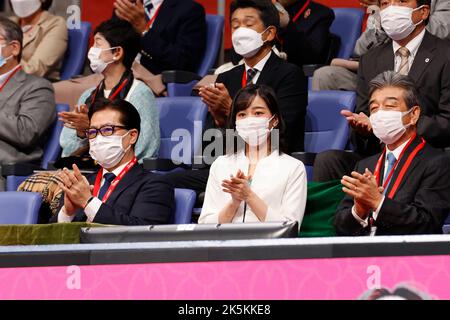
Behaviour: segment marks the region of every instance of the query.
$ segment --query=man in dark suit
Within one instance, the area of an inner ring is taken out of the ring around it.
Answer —
[[[335,219],[336,234],[350,236],[371,234],[384,235],[442,233],[442,226],[450,210],[450,171],[448,167],[450,160],[442,151],[435,149],[419,135],[417,127],[421,111],[420,97],[411,78],[392,71],[386,71],[372,80],[369,96],[370,120],[375,134],[385,145],[381,153],[360,161],[350,176],[344,176],[341,181],[346,196],[338,208]]]
[[[431,145],[437,148],[450,147],[450,43],[434,36],[425,30],[426,22],[429,16],[429,8],[430,0],[411,0],[401,5],[415,10],[411,15],[412,24],[416,25],[412,32],[400,39],[392,40],[372,49],[366,54],[362,56],[359,65],[357,91],[357,104],[355,113],[345,111],[341,112],[347,119],[353,130],[351,137],[356,153],[344,153],[337,151],[330,151],[319,155],[316,159],[314,173],[314,180],[318,181],[331,180],[348,173],[359,159],[379,152],[379,142],[373,135],[368,116],[368,82],[379,73],[388,70],[393,70],[410,76],[415,82],[419,91],[422,113],[418,125],[418,133],[424,137]],[[385,10],[391,5],[389,1],[381,3],[381,9]],[[396,29],[391,30],[386,23],[384,27],[397,38]],[[401,50],[406,53],[402,58]]]
[[[287,60],[299,66],[307,64],[325,64],[330,50],[331,40],[330,27],[335,17],[333,10],[323,5],[310,0],[283,0],[275,1],[283,6],[287,12],[281,12],[282,8],[278,6],[280,13],[280,22],[281,26],[280,37],[282,43],[281,50],[287,54]]]
[[[244,56],[244,64],[236,67],[219,75],[216,81],[215,87],[208,86],[200,89],[199,93],[203,100],[208,106],[216,127],[225,127],[231,107],[232,99],[241,88],[250,83],[269,85],[276,93],[281,112],[286,125],[287,144],[289,151],[302,151],[304,147],[304,126],[307,102],[307,80],[300,68],[281,59],[274,54],[271,49],[276,36],[279,23],[279,14],[270,0],[259,1],[253,0],[235,0],[231,6],[231,26],[233,38],[233,45],[236,52]],[[245,43],[248,32],[254,32],[256,39],[251,41],[261,41],[259,47],[252,48]]]
[[[106,224],[123,225],[143,225],[164,224],[171,223],[174,209],[174,190],[157,175],[145,171],[137,162],[134,151],[134,146],[139,136],[140,124],[140,117],[138,112],[131,104],[124,100],[111,101],[106,100],[97,102],[90,108],[89,113],[90,126],[86,134],[89,139],[91,156],[104,168],[88,179],[81,174],[76,165],[73,165],[73,173],[66,168],[60,173],[60,178],[64,182],[60,185],[64,192],[64,203],[59,213],[52,218],[50,222],[61,222],[84,221]]]
[[[206,46],[206,25],[204,8],[199,4],[191,0],[116,0],[114,4],[115,14],[120,18],[129,21],[142,36],[141,41],[141,63],[147,70],[156,75],[166,70],[183,70],[196,72]]]

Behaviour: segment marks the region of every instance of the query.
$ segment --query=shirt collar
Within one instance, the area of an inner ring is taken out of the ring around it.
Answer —
[[[117,177],[122,171],[131,161],[128,162],[120,166],[111,172],[112,173]],[[103,178],[106,173],[108,173],[110,172],[105,169],[103,169],[102,176]]]
[[[410,56],[413,60],[414,59],[421,44],[425,34],[426,29],[423,29],[421,33],[420,33],[405,46],[409,51],[410,52]],[[393,41],[393,47],[394,55],[395,55],[397,51],[401,46],[395,41]]]
[[[20,64],[8,72],[2,75],[0,75],[0,87],[5,83],[8,78],[14,71],[20,67]]]
[[[399,158],[401,153],[408,143],[412,138],[410,138],[401,145],[396,148],[397,149],[392,150],[392,151],[387,148],[386,156],[387,154],[388,153],[393,153],[393,154],[398,161]],[[387,157],[386,158],[387,160]]]
[[[261,72],[263,69],[265,65],[270,57],[272,53],[272,51],[271,51],[263,58],[252,68],[250,67],[245,63],[245,68],[247,72],[250,69],[255,69],[259,72]]]

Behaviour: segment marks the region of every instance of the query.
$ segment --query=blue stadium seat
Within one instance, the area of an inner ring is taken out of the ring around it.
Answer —
[[[65,55],[62,66],[60,76],[61,80],[67,80],[77,75],[82,74],[83,69],[88,47],[89,42],[89,38],[91,31],[91,24],[87,22],[81,22],[81,29],[68,29],[69,37],[68,48]]]
[[[364,11],[360,9],[354,8],[333,8],[335,15],[335,19],[332,24],[330,28],[330,32],[340,37],[341,43],[337,58],[347,59],[352,56],[357,39],[360,37],[362,30],[362,24],[364,16]]]
[[[144,159],[144,168],[148,170],[159,171],[169,171],[178,167],[171,161],[173,160],[178,163],[191,166],[193,157],[201,152],[203,130],[207,113],[207,106],[203,103],[199,97],[170,97],[166,98],[156,98],[159,112],[160,124],[160,136],[161,140],[158,158]],[[182,144],[187,147],[183,150],[181,147]]]
[[[190,72],[180,71],[166,71],[162,73],[163,80],[166,84],[169,97],[184,96],[190,96],[193,87],[201,78],[208,74],[209,70],[213,68],[218,56],[219,51],[222,45],[224,22],[224,17],[220,15],[206,15],[207,34],[206,45],[206,50],[196,74]]]
[[[7,183],[6,190],[11,191],[17,190],[18,185],[25,180],[28,176],[32,174],[35,169],[42,169],[47,170],[50,162],[56,161],[60,154],[61,150],[59,142],[59,138],[63,128],[63,123],[56,119],[45,147],[43,157],[41,163],[40,168],[35,168],[34,166],[30,166],[26,164],[18,164],[8,165],[4,166],[3,170],[3,174],[6,175]],[[57,113],[65,111],[69,111],[69,106],[64,104],[58,104],[56,107],[56,111]]]
[[[38,221],[39,210],[41,205],[42,199],[41,195],[39,193],[25,192],[0,192],[0,224],[36,224]]]
[[[306,167],[309,179],[312,179],[312,164],[315,154],[328,150],[344,150],[348,141],[349,128],[346,119],[340,113],[341,110],[346,109],[354,112],[356,101],[356,96],[355,92],[339,91],[309,91],[308,96],[308,104],[305,125],[305,152],[294,153],[293,156],[303,161]]]
[[[192,212],[196,199],[196,194],[193,190],[187,189],[175,189],[175,199],[176,209],[173,222],[176,224],[191,224]]]

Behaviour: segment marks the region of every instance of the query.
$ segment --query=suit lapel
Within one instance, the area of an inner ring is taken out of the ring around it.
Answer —
[[[435,50],[436,46],[434,40],[428,32],[425,32],[425,34],[416,56],[414,59],[413,63],[409,72],[409,76],[413,79],[418,83],[421,76],[425,70],[430,64],[434,57],[433,51]]]
[[[278,68],[281,59],[273,52],[271,52],[271,55],[264,66],[264,67],[257,81],[257,84],[268,84],[272,82],[273,81],[269,81],[274,77],[276,73],[276,69]]]
[[[108,199],[106,203],[110,204],[114,204],[119,196],[128,186],[132,184],[136,181],[138,176],[143,173],[143,171],[141,167],[137,164],[136,164],[128,171],[120,181],[117,186]]]
[[[390,70],[394,70],[394,61],[395,59],[393,51],[392,40],[389,41],[383,45],[384,47],[380,54],[379,58],[376,61],[378,69],[376,73],[378,74],[384,71]]]
[[[422,141],[421,137],[418,134],[415,138],[405,151],[395,171],[394,172],[386,192],[385,195],[387,196],[393,187],[401,171],[407,160],[410,155],[414,150]],[[410,166],[404,176],[397,190],[396,195],[408,179],[409,174],[414,171],[415,166],[416,166],[421,162],[420,158],[421,152],[419,152],[413,160]],[[384,163],[386,161],[383,161],[383,165]],[[384,170],[380,172],[384,172]],[[395,194],[394,197],[395,199]]]
[[[160,34],[161,32],[165,27],[172,19],[172,17],[174,13],[174,7],[176,4],[176,0],[165,0],[161,5],[158,15],[155,20],[150,30],[150,33]]]
[[[9,81],[0,93],[0,111],[6,103],[23,83],[26,79],[26,74],[21,70],[19,70]]]

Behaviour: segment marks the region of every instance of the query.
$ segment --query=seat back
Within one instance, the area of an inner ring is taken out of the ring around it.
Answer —
[[[0,224],[36,224],[38,221],[39,210],[41,205],[42,199],[41,194],[32,192],[0,192]]]
[[[338,91],[309,91],[308,96],[308,103],[305,126],[305,152],[318,153],[323,151],[332,149],[339,150],[344,150],[346,146],[348,139],[349,128],[346,119],[339,113],[343,108],[354,112],[356,101],[356,95],[354,92]]]
[[[166,98],[156,98],[159,112],[160,124],[160,146],[158,158],[163,159],[169,159],[186,164],[191,164],[193,156],[200,153],[202,145],[202,135],[207,113],[207,106],[203,103],[199,97],[170,97]]]
[[[43,156],[41,164],[42,168],[47,169],[48,167],[48,163],[52,161],[56,161],[61,151],[61,147],[59,141],[63,126],[62,122],[56,119],[45,147]],[[56,107],[56,111],[57,113],[65,111],[69,111],[69,106],[64,104],[58,104]]]
[[[187,189],[175,189],[175,202],[176,208],[174,218],[174,224],[191,224],[192,214],[193,209],[196,199],[196,194],[193,190]]]
[[[330,32],[340,37],[340,48],[337,56],[338,58],[347,59],[351,57],[353,53],[357,40],[360,36],[362,31],[362,25],[364,14],[363,10],[355,8],[333,8],[335,18],[330,28]]]
[[[91,31],[91,24],[88,22],[81,22],[81,26],[80,29],[69,29],[68,32],[69,33],[68,46],[63,62],[60,76],[61,80],[66,80],[71,78],[82,73],[89,43],[89,38]]]
[[[206,15],[207,34],[206,41],[206,46],[203,58],[197,72],[199,76],[203,77],[208,74],[209,70],[214,67],[220,49],[222,45],[224,25],[224,17],[220,15]]]

